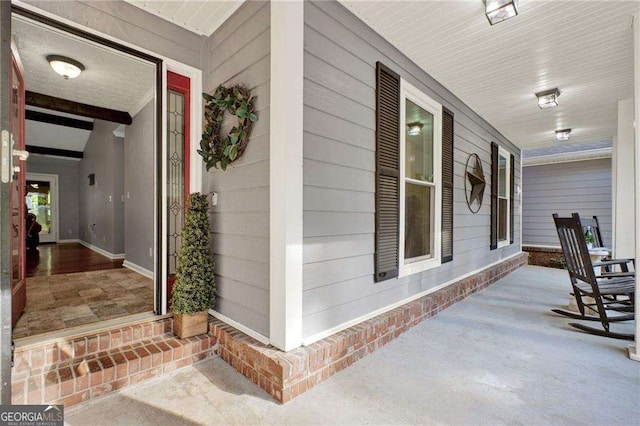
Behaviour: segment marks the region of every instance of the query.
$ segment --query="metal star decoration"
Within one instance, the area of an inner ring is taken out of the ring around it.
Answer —
[[[478,212],[482,204],[484,192],[486,184],[482,167],[482,163],[477,154],[471,154],[467,162],[466,169],[466,176],[471,188],[467,189],[467,183],[465,180],[465,191],[467,199],[467,204],[469,208],[474,214]],[[473,158],[473,168],[469,166]],[[476,202],[477,207],[474,209],[474,202]]]

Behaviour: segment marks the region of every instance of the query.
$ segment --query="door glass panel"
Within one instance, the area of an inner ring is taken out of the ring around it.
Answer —
[[[168,198],[168,271],[169,275],[175,275],[181,242],[181,233],[184,219],[185,197],[185,188],[184,175],[185,171],[184,152],[184,94],[168,89],[168,165],[168,186],[167,190]]]
[[[26,195],[26,205],[29,213],[35,214],[37,223],[41,225],[40,238],[52,234],[52,218],[51,193],[50,182],[46,181],[27,180],[26,185],[27,194]]]
[[[14,174],[14,179],[11,185],[11,203],[12,225],[11,233],[12,271],[13,287],[18,286],[24,281],[24,240],[25,239],[24,228],[25,220],[24,203],[22,183],[25,182],[21,179],[24,172],[24,163],[18,161],[14,156],[14,165],[21,167],[21,171]],[[14,149],[24,149],[24,141],[21,140],[21,117],[19,100],[20,86],[20,80],[14,66],[12,69],[12,79],[11,114],[10,123]]]

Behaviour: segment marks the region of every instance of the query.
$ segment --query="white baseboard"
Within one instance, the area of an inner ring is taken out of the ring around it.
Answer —
[[[118,260],[126,258],[124,253],[116,254],[111,253],[105,250],[88,243],[82,240],[77,241],[82,245],[108,258],[111,260]]]
[[[57,241],[57,243],[62,244],[76,243],[80,243],[80,240],[78,239],[61,239]]]
[[[123,266],[150,279],[154,279],[154,272],[131,262],[127,260],[123,261]]]

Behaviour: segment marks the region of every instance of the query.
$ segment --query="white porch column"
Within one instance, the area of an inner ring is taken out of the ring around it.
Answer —
[[[302,310],[303,178],[303,62],[304,5],[302,1],[271,1],[270,125],[270,340],[272,345],[286,352],[300,346],[302,341]]]
[[[640,188],[640,84],[640,10],[634,16],[634,88],[635,110],[634,116],[635,120],[635,178],[636,188]],[[640,361],[640,310],[638,302],[640,299],[640,286],[638,286],[638,278],[636,273],[635,301],[635,344],[629,348],[629,355],[632,360]],[[640,262],[640,237],[638,234],[638,226],[634,227],[635,243],[635,259]],[[640,224],[640,198],[635,191],[635,225]]]
[[[612,167],[613,199],[613,243],[612,247],[614,258],[633,258],[635,251],[635,234],[629,231],[635,227],[635,191],[634,118],[634,99],[630,99],[618,101],[618,127],[617,136],[613,141]]]

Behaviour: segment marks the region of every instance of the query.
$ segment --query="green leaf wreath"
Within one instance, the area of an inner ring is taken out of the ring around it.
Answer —
[[[180,314],[191,314],[207,310],[212,306],[214,299],[214,267],[210,245],[210,230],[207,212],[208,204],[207,196],[199,193],[194,193],[189,196],[189,202],[186,219],[182,229],[182,242],[177,271],[172,297],[172,307],[174,312]]]
[[[213,167],[225,170],[229,164],[241,157],[248,143],[253,124],[258,120],[255,110],[254,99],[249,89],[242,85],[235,85],[227,88],[221,85],[211,94],[202,93],[206,102],[204,112],[205,124],[198,152],[206,164],[207,172]],[[238,124],[232,128],[227,136],[221,136],[221,129],[225,111],[238,117]]]

